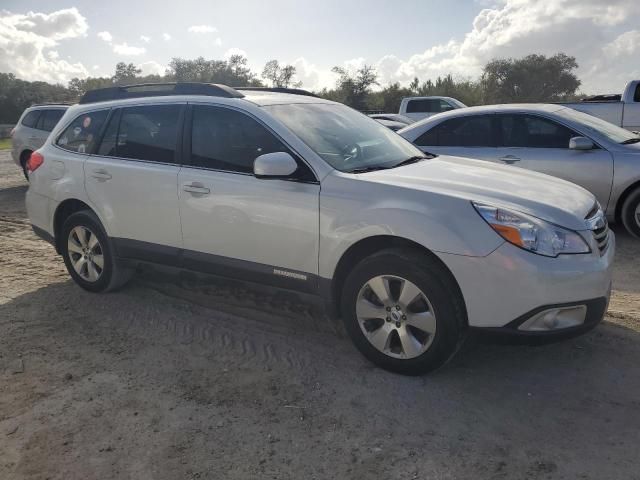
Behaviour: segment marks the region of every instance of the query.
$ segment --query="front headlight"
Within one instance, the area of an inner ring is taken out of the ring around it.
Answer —
[[[591,253],[589,246],[580,234],[526,214],[484,204],[472,202],[475,209],[492,228],[505,240],[519,247],[537,254],[552,257],[556,257],[561,254],[570,254]]]

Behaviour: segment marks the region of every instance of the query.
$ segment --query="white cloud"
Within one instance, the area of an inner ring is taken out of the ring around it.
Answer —
[[[150,37],[143,35],[139,36],[140,40],[147,44],[150,43],[151,39]]]
[[[217,28],[210,25],[193,25],[188,28],[188,32],[192,33],[201,34],[212,33],[217,32]]]
[[[225,59],[229,59],[231,56],[236,55],[241,55],[245,57],[247,57],[247,53],[243,50],[235,47],[229,49],[225,52],[223,56]]]
[[[295,82],[301,81],[303,88],[311,90],[319,90],[325,87],[333,87],[337,79],[337,75],[330,71],[325,69],[319,69],[316,65],[309,62],[303,57],[300,57],[291,64],[296,68],[296,73],[294,79]]]
[[[391,55],[385,56],[373,63],[377,66],[381,83],[398,81],[406,84],[416,76],[423,80],[450,73],[459,77],[475,77],[480,74],[484,65],[493,58],[518,57],[533,53],[552,54],[560,52],[575,56],[580,66],[578,74],[583,81],[582,91],[594,92],[600,89],[608,90],[621,88],[637,69],[640,46],[638,30],[630,30],[616,37],[616,32],[628,25],[637,25],[640,17],[636,2],[629,0],[611,0],[605,3],[600,0],[555,0],[551,1],[501,0],[492,7],[483,9],[475,18],[470,30],[461,41],[452,39],[404,59]],[[628,55],[627,62],[608,62],[601,60],[612,55]],[[607,65],[606,75],[601,69],[603,64]]]
[[[113,38],[113,37],[110,32],[106,31],[102,31],[97,33],[97,36],[104,41],[109,43],[112,42]]]
[[[171,36],[171,35],[167,33],[163,33],[162,36],[163,40],[168,41],[170,41],[172,37]]]
[[[56,50],[50,50],[59,45],[60,41],[87,36],[88,25],[85,17],[75,8],[57,10],[51,13],[29,12],[25,14],[14,14],[10,12],[0,10],[0,71],[10,72],[25,80],[42,80],[52,82],[65,82],[76,76],[83,77],[87,75],[87,70],[82,63],[62,60]]]
[[[155,61],[148,61],[140,64],[138,66],[142,71],[142,75],[164,75],[166,70],[166,66],[159,63]]]
[[[219,37],[217,37],[214,43],[215,43],[216,46],[221,46],[222,44],[222,39]]]
[[[92,70],[96,71],[97,70],[100,68],[99,65],[93,65],[92,68]]]
[[[126,42],[114,45],[113,48],[114,53],[125,56],[135,56],[144,54],[147,50],[143,47],[130,46]]]

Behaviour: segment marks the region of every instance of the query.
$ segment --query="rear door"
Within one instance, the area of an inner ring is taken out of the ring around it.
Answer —
[[[555,176],[577,184],[592,192],[597,198],[603,207],[607,207],[613,178],[613,157],[608,151],[598,146],[591,150],[569,150],[569,142],[572,137],[584,136],[549,118],[531,114],[515,113],[495,115],[499,126],[498,150],[497,161]]]
[[[319,185],[309,167],[272,132],[258,120],[244,112],[221,106],[195,104],[187,118],[186,160],[179,177],[180,214],[182,225],[185,267],[293,288],[312,291],[317,287],[319,228]],[[298,161],[298,172],[289,179],[258,179],[253,174],[253,162],[259,155],[280,151],[291,153]]]
[[[89,156],[85,164],[85,185],[88,196],[108,225],[120,256],[171,264],[176,263],[181,242],[181,236],[178,206],[177,183],[179,167],[179,148],[181,121],[185,104],[146,104],[138,106],[125,107],[113,110],[99,146],[95,152]]]
[[[490,161],[495,161],[497,154],[497,150],[495,146],[494,133],[493,115],[489,114],[482,115],[469,115],[448,119],[438,124],[418,137],[414,142],[420,149],[426,152],[471,158]]]

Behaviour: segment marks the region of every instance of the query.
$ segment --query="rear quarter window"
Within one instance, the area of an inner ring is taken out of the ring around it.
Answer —
[[[56,142],[56,145],[66,150],[79,153],[90,153],[92,152],[102,127],[107,117],[109,110],[99,110],[101,111],[87,112],[76,117],[71,123],[59,136]]]

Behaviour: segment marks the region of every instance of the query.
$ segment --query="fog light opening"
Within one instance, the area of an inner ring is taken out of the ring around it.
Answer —
[[[586,318],[587,309],[585,305],[578,305],[569,307],[551,308],[538,313],[521,324],[518,329],[522,331],[551,331],[578,326],[583,324]]]

